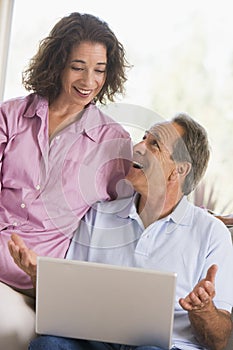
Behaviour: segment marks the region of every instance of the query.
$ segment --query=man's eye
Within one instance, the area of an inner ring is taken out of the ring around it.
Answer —
[[[155,140],[154,140],[150,143],[154,146],[159,147],[159,145],[157,141]]]

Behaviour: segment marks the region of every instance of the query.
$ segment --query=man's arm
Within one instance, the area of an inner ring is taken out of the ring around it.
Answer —
[[[213,299],[215,295],[215,285],[214,285],[217,269],[217,265],[212,265],[207,272],[206,278],[202,280],[196,285],[191,293],[184,298],[181,298],[179,302],[183,309],[188,310],[189,317],[194,333],[200,344],[212,350],[221,350],[226,347],[232,328],[230,313],[224,310],[217,309],[213,303]]]
[[[36,284],[37,264],[37,254],[26,246],[22,238],[16,234],[12,234],[11,239],[8,243],[9,250],[11,255],[14,260],[14,261],[24,272],[30,276],[33,284],[33,287],[36,288]]]

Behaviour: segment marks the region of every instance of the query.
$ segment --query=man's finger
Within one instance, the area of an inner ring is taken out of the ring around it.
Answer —
[[[218,268],[216,264],[214,264],[208,269],[206,277],[206,280],[214,284],[215,283],[215,279],[217,271]]]

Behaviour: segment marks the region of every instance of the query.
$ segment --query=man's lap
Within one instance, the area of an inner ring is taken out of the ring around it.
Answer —
[[[89,341],[76,339],[67,338],[51,336],[46,336],[44,335],[39,337],[32,341],[29,347],[29,350],[45,350],[43,349],[50,350],[164,350],[155,346],[140,346],[138,347],[123,345],[93,341]]]

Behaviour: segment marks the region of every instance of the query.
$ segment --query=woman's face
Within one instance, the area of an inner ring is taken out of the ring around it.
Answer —
[[[93,100],[101,90],[106,80],[107,64],[107,52],[106,48],[103,44],[90,42],[83,42],[78,45],[73,47],[73,48],[61,76],[62,86],[61,94],[66,98],[68,103],[78,105],[84,108],[87,104]]]

